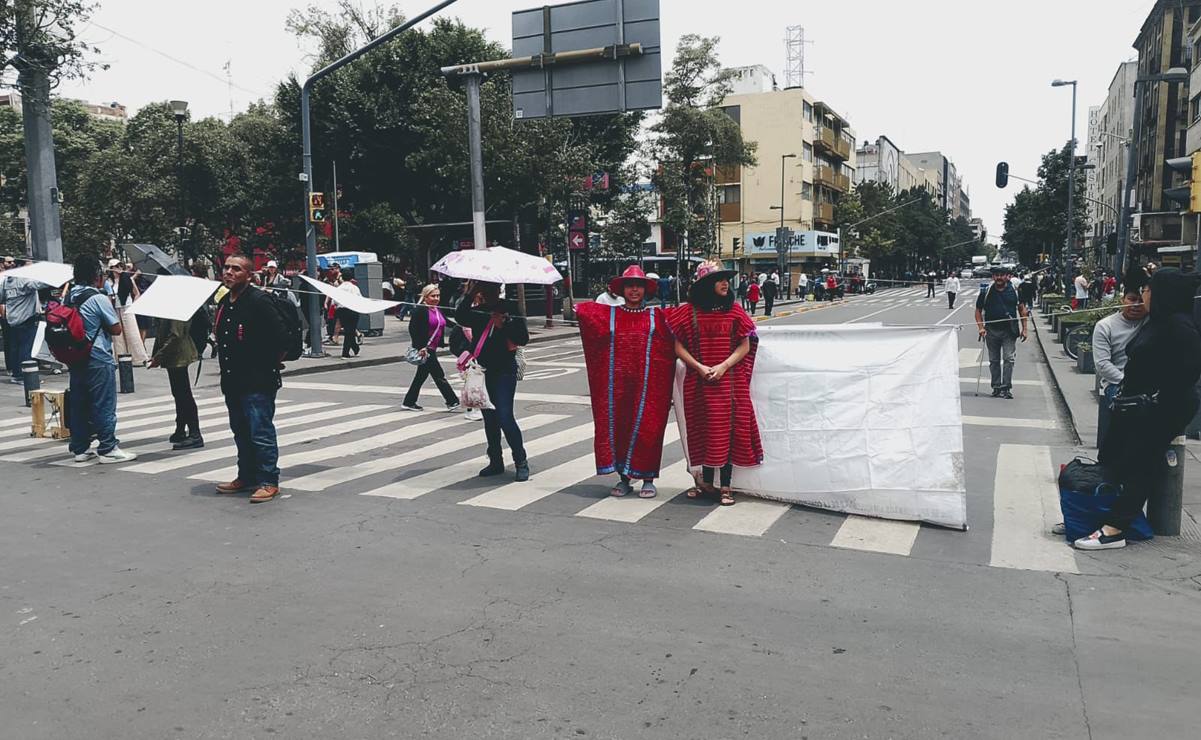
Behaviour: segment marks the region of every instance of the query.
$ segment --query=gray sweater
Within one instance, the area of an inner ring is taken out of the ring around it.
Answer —
[[[1147,320],[1129,321],[1118,312],[1099,321],[1093,330],[1092,349],[1097,374],[1100,378],[1103,389],[1122,382],[1127,358],[1126,349],[1130,340]]]

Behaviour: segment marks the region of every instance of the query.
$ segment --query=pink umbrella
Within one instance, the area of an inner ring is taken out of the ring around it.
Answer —
[[[563,279],[556,268],[544,258],[497,246],[484,249],[470,249],[451,252],[435,264],[431,270],[458,279],[504,284],[535,284],[550,285]]]

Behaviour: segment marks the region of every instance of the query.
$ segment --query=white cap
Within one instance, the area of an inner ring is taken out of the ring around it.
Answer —
[[[266,265],[266,267],[271,268],[278,268],[278,263],[274,260],[269,260]]]
[[[120,266],[121,263],[119,259],[115,258],[111,258],[106,265],[110,268]]]

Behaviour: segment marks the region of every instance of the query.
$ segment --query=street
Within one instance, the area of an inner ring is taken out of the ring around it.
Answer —
[[[432,383],[423,392],[423,414],[399,410],[413,368],[399,363],[286,378],[277,413],[284,498],[264,507],[213,494],[213,483],[232,478],[233,449],[212,361],[197,388],[207,447],[175,454],[164,441],[174,414],[164,378],[139,369],[139,393],[120,400],[118,435],[138,461],[110,468],[69,462],[63,444],[29,439],[18,387],[3,388],[0,454],[6,479],[0,547],[5,576],[0,584],[0,699],[7,738],[473,737],[553,738],[830,737],[1186,737],[1195,734],[1194,676],[1201,654],[1192,635],[1201,616],[1201,567],[1195,542],[1173,537],[1114,553],[1080,554],[1047,533],[1059,513],[1054,473],[1076,454],[1076,442],[1034,340],[1019,346],[1013,401],[988,398],[987,366],[977,398],[977,332],[967,325],[959,338],[969,531],[849,516],[742,497],[733,508],[677,495],[688,485],[675,426],[670,424],[658,499],[608,498],[609,479],[594,476],[591,413],[578,338],[531,345],[528,376],[518,389],[518,414],[531,458],[532,480],[482,479],[474,475],[485,463],[482,425],[444,412]],[[770,319],[774,323],[972,324],[971,293],[954,312],[918,287],[888,290]]]

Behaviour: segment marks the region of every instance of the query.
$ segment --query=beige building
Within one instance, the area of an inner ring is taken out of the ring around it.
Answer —
[[[789,89],[728,95],[722,107],[740,125],[744,139],[757,144],[756,167],[720,169],[715,177],[720,214],[719,239],[722,258],[747,269],[764,269],[776,263],[775,232],[782,223],[795,232],[834,232],[834,204],[850,190],[854,178],[856,137],[848,122],[828,104],[815,98],[806,88]],[[809,236],[792,247],[793,270],[838,261],[830,248],[838,243],[824,236]],[[779,209],[783,189],[783,214]],[[820,249],[815,245],[818,238],[823,242]]]

